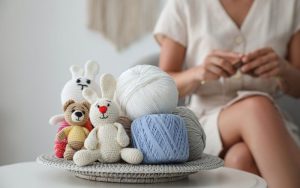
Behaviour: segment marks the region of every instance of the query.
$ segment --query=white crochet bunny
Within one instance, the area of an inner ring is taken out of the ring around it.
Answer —
[[[100,96],[100,90],[98,85],[93,81],[98,73],[98,71],[99,67],[97,63],[93,61],[88,61],[85,65],[85,73],[84,70],[80,67],[75,65],[71,66],[70,70],[72,75],[72,79],[67,82],[64,87],[61,94],[61,100],[62,104],[65,104],[65,102],[71,99],[77,102],[80,102],[84,100],[83,96],[82,95],[82,91],[86,88],[90,88],[94,89]]]
[[[103,96],[99,99],[96,92],[88,88],[83,90],[83,95],[86,100],[91,104],[90,113],[90,119],[95,128],[92,130],[85,141],[84,146],[87,150],[81,150],[75,153],[73,160],[76,164],[80,166],[84,166],[94,162],[98,160],[99,161],[105,163],[112,163],[117,162],[121,159],[128,163],[134,164],[138,164],[142,162],[143,158],[142,152],[137,149],[133,148],[126,148],[129,144],[130,140],[123,127],[121,124],[116,122],[119,117],[119,109],[117,105],[113,100],[114,93],[116,88],[116,81],[113,76],[109,74],[106,74],[101,77],[100,81],[100,85]]]
[[[73,100],[77,102],[81,102],[85,100],[82,95],[82,93],[83,89],[88,88],[92,88],[98,95],[102,95],[99,87],[97,83],[93,82],[99,70],[99,65],[94,61],[90,60],[86,62],[85,66],[85,70],[82,68],[76,65],[74,65],[70,67],[70,71],[72,75],[72,79],[70,80],[65,84],[61,93],[61,100],[63,106],[67,100]],[[64,120],[64,118],[63,114],[59,114],[54,116],[50,118],[49,122],[51,125],[55,125],[60,122]]]

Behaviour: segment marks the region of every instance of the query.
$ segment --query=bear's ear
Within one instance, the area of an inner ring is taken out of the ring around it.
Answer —
[[[71,100],[66,101],[63,107],[64,112],[65,112],[69,105],[73,104],[74,102],[75,104],[75,101],[70,99]]]
[[[98,98],[97,94],[94,90],[89,88],[85,88],[82,92],[83,97],[91,104],[95,103],[96,102]]]
[[[83,101],[81,104],[87,108],[89,110],[90,109],[90,105],[87,101]]]

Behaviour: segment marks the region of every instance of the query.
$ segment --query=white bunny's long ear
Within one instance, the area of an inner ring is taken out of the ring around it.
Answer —
[[[102,93],[102,97],[105,98],[109,99],[113,99],[114,94],[116,87],[116,81],[113,75],[109,74],[103,74],[100,79],[100,85]]]
[[[76,65],[72,65],[70,68],[70,71],[72,75],[73,80],[74,79],[80,77],[84,76],[83,75],[83,71],[85,71],[80,67]]]
[[[82,92],[83,97],[91,104],[95,103],[96,102],[98,98],[97,94],[94,90],[89,88],[85,88]]]
[[[99,66],[97,62],[90,60],[86,62],[85,67],[85,74],[84,76],[89,79],[93,80],[96,76],[97,75],[99,70]]]

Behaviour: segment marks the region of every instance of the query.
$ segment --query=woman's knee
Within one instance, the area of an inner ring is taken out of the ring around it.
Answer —
[[[256,127],[259,129],[267,129],[274,128],[274,126],[279,126],[277,125],[283,124],[282,118],[279,112],[272,101],[268,98],[264,96],[253,96],[255,97],[251,97],[247,98],[240,102],[239,107],[240,108],[243,115],[241,115],[241,121],[243,121],[243,125],[245,129]],[[271,122],[277,122],[275,123],[269,123]]]
[[[225,109],[221,112],[220,119],[220,124],[232,124],[232,122],[235,122],[235,124],[242,125],[249,122],[253,122],[253,120],[257,120],[259,118],[264,118],[268,116],[274,116],[274,112],[278,114],[277,110],[274,105],[272,101],[268,98],[264,96],[251,96],[253,97],[249,97],[237,102],[231,106]]]
[[[269,110],[271,109],[275,111],[277,111],[277,109],[275,107],[273,102],[268,97],[264,96],[254,96],[246,98],[239,102],[239,105],[246,111],[250,113],[257,113],[266,112],[267,108]]]
[[[253,96],[244,99],[223,110],[220,115],[219,122],[219,128],[222,141],[225,150],[244,139],[247,137],[254,138],[253,135],[260,133],[268,133],[273,130],[281,131],[283,127],[283,122],[279,112],[277,110],[272,101],[268,98],[264,96]]]
[[[253,168],[254,165],[255,167],[255,163],[251,153],[246,144],[242,142],[241,142],[232,146],[227,152],[224,159],[225,161],[225,166],[238,169],[247,171]]]

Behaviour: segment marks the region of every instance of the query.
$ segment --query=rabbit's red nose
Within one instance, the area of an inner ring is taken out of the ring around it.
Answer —
[[[105,106],[101,106],[100,105],[99,110],[102,114],[106,113],[107,109],[107,107]]]

